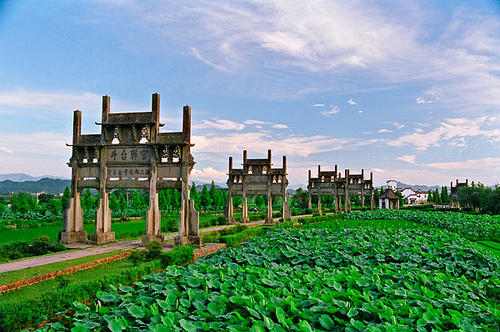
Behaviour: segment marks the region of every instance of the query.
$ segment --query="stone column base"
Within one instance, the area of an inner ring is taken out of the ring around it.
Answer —
[[[243,217],[240,219],[241,223],[248,223],[250,221],[249,217],[245,217],[244,219]]]
[[[59,232],[58,235],[58,240],[60,243],[67,244],[75,243],[80,242],[87,242],[87,232],[85,231],[80,231],[78,232]]]
[[[141,236],[143,237],[141,241],[143,246],[148,242],[155,241],[164,242],[165,240],[165,234],[155,234],[157,235],[149,234]]]
[[[201,236],[175,236],[174,240],[175,246],[186,245],[192,245],[200,249],[203,245],[203,237]]]
[[[90,235],[90,242],[94,244],[101,244],[115,241],[115,232],[101,232],[97,233],[94,233]]]

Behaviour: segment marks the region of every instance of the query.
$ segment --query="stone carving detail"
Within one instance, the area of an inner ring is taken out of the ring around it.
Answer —
[[[87,241],[87,235],[83,228],[83,215],[80,203],[80,191],[86,188],[93,188],[99,190],[99,206],[96,214],[95,233],[90,236],[91,242],[100,243],[114,241],[114,234],[111,230],[111,213],[108,202],[109,191],[113,189],[125,188],[149,190],[149,207],[146,218],[146,233],[143,237],[143,243],[154,240],[164,241],[164,236],[161,232],[161,215],[159,209],[158,190],[168,188],[180,190],[182,201],[179,219],[179,234],[175,239],[175,244],[187,244],[202,245],[202,239],[199,235],[199,226],[198,213],[190,200],[189,181],[190,173],[196,163],[189,150],[192,145],[190,140],[191,110],[189,106],[183,107],[183,128],[181,132],[160,133],[160,130],[159,95],[153,93],[152,112],[110,113],[110,97],[104,96],[102,102],[102,122],[97,124],[101,126],[101,134],[81,135],[81,112],[75,110],[73,124],[73,153],[68,164],[72,169],[71,197],[64,213],[63,231],[59,233],[59,241],[65,243],[82,242]],[[166,158],[168,162],[162,162],[162,158]]]

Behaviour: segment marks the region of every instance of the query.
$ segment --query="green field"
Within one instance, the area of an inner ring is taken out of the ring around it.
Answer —
[[[16,229],[8,228],[0,230],[0,245],[21,241],[30,242],[35,238],[44,235],[48,236],[52,241],[56,241],[58,237],[58,233],[62,230],[62,224],[52,224],[31,228],[24,228]],[[145,231],[145,220],[140,221],[120,222],[112,222],[111,228],[117,239],[128,239],[139,238]],[[218,216],[200,214],[200,227],[202,228],[214,226],[208,222]],[[167,224],[177,224],[177,219],[174,217],[170,217],[166,218],[162,218],[162,232],[167,233]],[[93,224],[84,224],[84,229],[89,235],[93,233],[95,228]]]
[[[369,227],[338,229],[318,227],[314,229],[271,230],[261,237],[250,240],[240,247],[224,249],[213,255],[199,260],[194,265],[183,267],[168,267],[166,272],[148,275],[131,287],[111,288],[88,306],[79,304],[74,307],[77,313],[69,322],[81,330],[103,330],[138,329],[160,331],[174,330],[257,331],[369,330],[373,331],[448,330],[452,329],[497,331],[500,316],[498,297],[500,266],[497,260],[478,251],[466,240],[457,235],[439,230],[425,230],[409,227],[405,229],[376,229]],[[65,326],[55,322],[52,328],[66,330]]]
[[[498,242],[486,240],[473,242],[446,230],[460,229],[448,223],[444,231],[434,225],[406,219],[343,219],[338,215],[299,220],[299,229],[292,228],[292,222],[277,225],[260,238],[249,240],[242,246],[225,250],[188,267],[167,269],[166,273],[152,275],[143,279],[135,288],[124,288],[117,294],[115,288],[109,288],[107,293],[96,293],[102,306],[95,315],[95,299],[90,301],[91,317],[83,306],[78,305],[73,309],[79,312],[72,324],[82,325],[82,329],[120,328],[135,329],[162,330],[158,324],[166,325],[170,329],[196,330],[200,329],[223,330],[293,330],[368,329],[373,330],[456,329],[467,330],[478,328],[490,330],[500,318],[499,286]],[[85,300],[89,294],[95,294],[102,286],[81,293],[72,290],[92,281],[106,286],[106,272],[113,276],[108,283],[117,284],[118,279],[126,284],[133,266],[126,260],[111,263],[69,276],[65,300],[57,300],[61,285],[59,281],[51,280],[2,296],[2,309],[7,316],[18,308],[45,301],[50,298],[52,309],[39,310],[37,315],[53,313],[75,300]],[[225,235],[213,231],[210,238],[238,243],[248,237],[263,234],[255,231],[242,229],[241,233]],[[22,312],[18,319],[29,322],[30,310]],[[56,324],[54,330],[67,329]],[[137,276],[146,275],[147,269],[141,271]],[[144,224],[139,221],[122,224]],[[266,304],[258,310],[261,301]]]

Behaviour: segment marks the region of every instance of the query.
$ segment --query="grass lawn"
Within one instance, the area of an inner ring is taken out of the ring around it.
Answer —
[[[25,241],[29,243],[35,238],[44,235],[48,236],[53,241],[57,241],[58,234],[62,229],[62,224],[53,224],[34,228],[10,229],[5,229],[0,232],[0,245],[6,244],[12,242]],[[139,238],[145,231],[146,225],[143,219],[139,221],[121,222],[112,222],[111,228],[117,239],[132,239]],[[162,226],[166,227],[167,223],[172,222],[177,223],[177,217],[170,215],[162,218]],[[89,235],[94,233],[95,227],[92,223],[84,225],[84,229]],[[200,214],[200,223],[205,220],[217,218],[217,215],[205,214]],[[161,230],[165,233],[167,231]]]
[[[5,284],[21,280],[27,279],[31,277],[48,273],[65,269],[66,268],[94,261],[99,259],[116,255],[122,252],[122,250],[117,250],[109,252],[74,259],[38,266],[31,267],[24,269],[15,271],[0,273],[0,284]]]

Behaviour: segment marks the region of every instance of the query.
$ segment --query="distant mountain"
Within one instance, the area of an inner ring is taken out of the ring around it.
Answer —
[[[441,191],[441,186],[436,185],[432,186],[422,185],[416,185],[406,184],[399,182],[397,182],[397,188],[401,188],[402,189],[406,188],[410,188],[414,190],[415,191],[419,190],[422,191],[426,191],[438,189],[438,191]],[[387,189],[387,185],[383,185],[382,187]],[[378,187],[376,186],[375,186],[376,188]]]
[[[36,181],[29,181],[17,182],[9,180],[0,181],[0,193],[7,194],[5,193],[20,192],[26,192],[35,193],[44,191],[45,192],[54,194],[58,194],[63,192],[66,186],[71,186],[71,180],[70,180],[44,178]]]
[[[11,181],[15,182],[36,181],[46,178],[53,179],[64,179],[63,177],[53,176],[51,175],[33,176],[22,173],[12,173],[10,174],[0,174],[0,181],[10,180]]]
[[[209,189],[211,185],[211,181],[210,183],[206,183],[198,181],[195,180],[190,182],[194,182],[197,188],[197,191],[201,191],[202,190],[204,185],[208,187],[206,188]],[[227,184],[225,183],[214,182],[216,189],[224,188],[225,189],[227,188]]]

